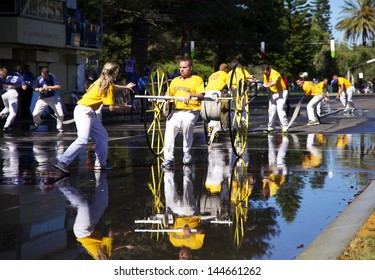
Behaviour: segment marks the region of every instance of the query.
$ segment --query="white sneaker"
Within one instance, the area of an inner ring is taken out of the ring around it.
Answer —
[[[190,154],[189,153],[185,153],[183,157],[183,162],[186,166],[187,165],[191,164],[192,160],[192,158]]]
[[[174,160],[165,160],[161,165],[161,166],[163,169],[166,168],[170,168],[175,165],[175,164]]]

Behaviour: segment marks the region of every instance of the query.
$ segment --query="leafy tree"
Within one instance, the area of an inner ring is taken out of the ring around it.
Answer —
[[[355,42],[362,36],[362,45],[366,46],[368,40],[372,40],[374,38],[375,30],[375,0],[357,0],[356,2],[353,0],[345,0],[344,2],[345,6],[341,6],[342,10],[340,13],[347,14],[342,20],[337,23],[336,29],[340,30],[345,31],[344,35],[346,39]]]

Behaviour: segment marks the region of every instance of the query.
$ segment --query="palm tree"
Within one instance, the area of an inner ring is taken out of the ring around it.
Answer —
[[[346,40],[351,39],[354,43],[358,38],[362,37],[362,42],[363,46],[367,46],[367,41],[373,39],[375,34],[375,0],[344,0],[344,6],[341,6],[342,10],[339,14],[347,14],[347,16],[343,16],[341,21],[336,24],[335,28],[342,31],[345,31],[344,35]]]

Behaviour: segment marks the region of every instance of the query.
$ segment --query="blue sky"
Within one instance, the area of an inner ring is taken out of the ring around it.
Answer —
[[[335,27],[335,26],[339,20],[343,15],[344,14],[340,14],[341,10],[343,10],[339,7],[343,6],[344,2],[343,1],[335,0],[330,0],[329,3],[331,7],[331,20],[332,32],[335,40],[339,41],[343,41],[344,32],[336,30]]]

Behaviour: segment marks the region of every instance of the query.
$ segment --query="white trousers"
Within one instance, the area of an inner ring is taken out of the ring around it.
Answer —
[[[73,227],[73,232],[77,238],[82,238],[90,236],[94,230],[96,225],[103,214],[108,205],[108,186],[105,172],[95,172],[96,182],[96,187],[95,192],[91,200],[90,198],[91,203],[89,203],[87,199],[80,194],[77,189],[68,184],[58,189],[64,194],[71,204],[71,205],[77,209],[77,215]]]
[[[164,186],[166,206],[168,208],[175,214],[179,216],[193,216],[198,214],[198,209],[196,204],[196,200],[194,194],[194,187],[191,178],[191,170],[189,166],[185,166],[184,168],[183,183],[179,185],[182,186],[182,194],[179,194],[178,189],[180,188],[175,184],[174,171],[172,170],[166,170],[164,174]]]
[[[282,137],[282,141],[276,151],[276,148],[275,139],[274,135],[268,137],[268,157],[270,169],[271,169],[273,173],[278,174],[281,172],[284,175],[288,174],[287,173],[287,167],[285,163],[285,159],[286,153],[288,149],[289,144],[289,140],[288,137]]]
[[[268,129],[271,130],[275,129],[276,119],[277,115],[278,116],[280,123],[281,127],[286,129],[288,126],[288,121],[287,116],[285,110],[285,105],[288,94],[288,90],[284,90],[284,91],[276,93],[269,93],[269,107],[268,112],[269,118]]]
[[[355,108],[353,100],[354,87],[352,86],[348,88],[345,91],[341,92],[340,96],[340,100],[343,105],[345,108],[346,109],[350,109]]]
[[[194,127],[199,117],[199,111],[183,110],[174,110],[169,116],[166,123],[165,137],[164,148],[164,160],[174,160],[174,155],[175,139],[180,129],[182,129],[183,135],[183,153],[189,155],[193,141],[193,137]]]
[[[57,118],[57,124],[56,128],[61,131],[62,127],[64,118],[63,106],[62,105],[61,99],[59,95],[55,95],[51,97],[41,98],[39,98],[36,103],[32,114],[33,116],[34,122],[37,126],[38,125],[42,122],[41,117],[42,114],[49,105],[53,110],[54,111]]]
[[[59,161],[69,165],[86,146],[90,138],[94,142],[95,146],[95,166],[106,166],[106,162],[108,149],[108,134],[102,123],[98,118],[94,110],[90,107],[85,106],[81,105],[77,105],[74,110],[74,117],[77,130],[77,135],[78,137],[58,159]]]
[[[2,99],[5,107],[3,109],[0,113],[2,117],[8,116],[5,123],[4,128],[7,128],[11,126],[11,125],[15,120],[17,114],[18,108],[18,92],[14,89],[9,89],[2,95]]]
[[[321,111],[321,101],[323,100],[323,96],[321,93],[320,95],[316,95],[311,99],[307,105],[307,110],[308,120],[311,121],[317,121],[317,114],[321,115],[320,114],[318,111],[318,108],[320,112]],[[320,108],[317,107],[319,106]]]

